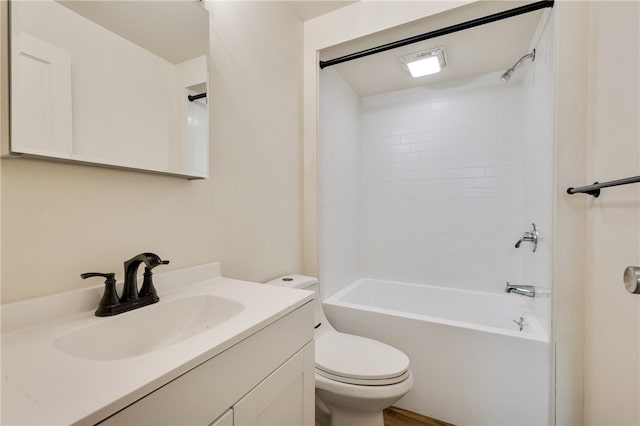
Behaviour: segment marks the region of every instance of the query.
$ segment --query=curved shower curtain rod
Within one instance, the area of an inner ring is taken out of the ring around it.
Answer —
[[[349,61],[415,43],[437,37],[464,30],[508,18],[535,11],[540,9],[553,7],[555,1],[551,0],[543,0],[483,17],[429,32],[368,49],[325,61],[320,61],[318,66],[322,69],[326,67]]]

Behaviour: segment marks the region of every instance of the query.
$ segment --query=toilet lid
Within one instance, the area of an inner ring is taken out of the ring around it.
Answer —
[[[406,379],[409,374],[409,359],[404,353],[393,347],[378,341],[358,336],[335,332],[324,334],[317,338],[315,343],[316,365],[316,372],[325,377],[346,383],[373,385],[381,385],[397,383]]]

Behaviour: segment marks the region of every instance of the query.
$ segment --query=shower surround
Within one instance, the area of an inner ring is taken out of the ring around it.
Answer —
[[[553,15],[546,13],[530,46],[536,49],[536,60],[518,67],[507,84],[500,81],[501,70],[462,80],[361,97],[340,76],[339,67],[323,69],[320,75],[320,224],[319,259],[322,298],[327,299],[362,278],[464,291],[503,294],[506,282],[536,286],[536,298],[528,299],[528,312],[540,325],[544,337],[536,342],[535,374],[541,378],[551,378],[550,312],[551,278],[551,252],[554,148]],[[422,342],[424,351],[416,347],[411,360],[415,370],[426,372],[416,376],[416,383],[431,384],[429,348],[445,344],[459,334],[444,335],[424,329],[416,334],[380,324],[360,327],[370,317],[348,320],[328,308],[330,319],[347,331],[359,327],[357,333],[403,347],[396,339],[403,335],[413,342]],[[535,254],[527,242],[515,249],[515,242],[535,223],[540,236]],[[418,407],[414,402],[427,399],[429,394],[410,394],[405,397],[413,410],[429,415],[430,402]],[[505,387],[492,386],[493,397],[513,389],[515,377],[507,375],[494,378]],[[550,383],[543,395],[536,391],[537,413],[548,416]],[[468,395],[462,403],[477,415],[482,400]],[[432,384],[447,387],[448,396],[464,394],[453,382]],[[501,424],[527,424],[529,418],[504,417]],[[496,424],[495,417],[474,418],[474,424]],[[483,330],[473,338],[503,339]],[[444,420],[466,423],[452,412],[450,418],[439,413]],[[488,369],[479,359],[473,359],[473,368]],[[439,360],[465,358],[461,352]],[[456,366],[439,365],[436,371],[446,371]],[[482,389],[485,383],[468,383],[471,387]],[[387,317],[387,324],[403,324]],[[398,319],[412,314],[399,312]],[[517,351],[504,357],[519,356]]]
[[[436,87],[422,87],[359,98],[333,69],[323,71],[321,86],[325,105],[321,108],[322,168],[322,219],[321,268],[325,295],[332,294],[361,277],[440,285],[490,292],[502,291],[506,282],[536,285],[543,290],[549,288],[549,268],[528,266],[535,258],[549,259],[548,237],[551,231],[550,204],[542,201],[551,194],[552,160],[552,143],[540,143],[546,130],[531,128],[532,136],[523,137],[528,110],[526,82],[522,79],[500,84],[498,72]],[[541,235],[540,246],[534,255],[526,243],[516,250],[515,243],[534,221]]]
[[[521,126],[521,87],[514,85],[499,85],[497,75],[490,74],[470,81],[458,82],[454,87],[434,88],[423,87],[363,98],[361,105],[361,184],[360,266],[367,276],[419,283],[424,282],[445,283],[449,286],[485,291],[501,290],[506,280],[522,282],[522,250],[516,250],[513,245],[523,231],[522,145],[519,133]]]

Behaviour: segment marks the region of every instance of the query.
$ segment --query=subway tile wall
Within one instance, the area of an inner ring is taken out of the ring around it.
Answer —
[[[320,178],[319,251],[321,291],[324,298],[343,288],[361,276],[359,261],[360,167],[360,98],[334,69],[324,69],[320,75],[320,125],[319,174]]]
[[[536,49],[535,61],[529,64],[524,70],[523,131],[524,154],[523,161],[524,205],[522,227],[529,227],[531,222],[535,222],[540,236],[538,248],[534,254],[528,250],[523,253],[523,271],[525,283],[535,285],[538,294],[533,301],[535,314],[546,330],[550,330],[551,320],[552,259],[553,213],[555,172],[554,151],[554,112],[555,84],[553,44],[555,39],[553,22],[554,16],[547,12],[538,29],[538,34],[531,47]]]
[[[432,87],[423,87],[359,98],[333,68],[321,72],[320,163],[320,276],[325,297],[343,288],[360,276],[501,293],[506,282],[533,284],[543,290],[551,290],[551,243],[553,172],[553,98],[552,33],[545,31],[538,45],[535,66],[519,69],[508,84],[501,83],[497,72]],[[517,249],[513,245],[534,221],[541,233],[541,246],[532,254],[528,242]],[[550,292],[535,302],[548,329]]]
[[[522,233],[523,201],[522,82],[512,81],[506,85],[499,81],[498,72],[435,88],[422,87],[362,98],[361,145],[360,268],[364,276],[493,292],[502,291],[506,281],[522,282],[522,249],[516,251],[514,244]]]

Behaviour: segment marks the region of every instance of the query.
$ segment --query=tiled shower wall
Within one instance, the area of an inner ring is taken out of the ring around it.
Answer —
[[[360,98],[342,78],[331,68],[321,72],[320,87],[320,137],[321,141],[319,166],[321,203],[319,242],[320,242],[321,290],[324,296],[328,296],[343,288],[360,277],[359,260],[360,168]]]
[[[325,297],[341,289],[360,276],[501,293],[506,282],[531,284],[550,289],[551,190],[553,181],[552,34],[547,30],[540,38],[535,69],[530,63],[519,67],[509,83],[499,82],[501,71],[458,81],[359,98],[334,70],[326,69],[321,72],[321,140],[320,167],[322,179],[320,265]],[[538,224],[543,241],[537,253],[532,254],[528,242],[517,249],[513,246],[532,221]]]
[[[502,291],[506,281],[522,282],[522,250],[515,250],[514,244],[522,232],[523,198],[522,161],[522,85],[515,81],[505,84],[500,82],[498,72],[443,86],[427,86],[363,98],[361,126],[361,204],[360,215],[361,271],[363,276],[485,291]]]
[[[554,57],[553,53],[554,31],[553,15],[549,11],[542,17],[537,36],[532,45],[536,50],[535,62],[529,64],[526,70],[524,84],[523,115],[523,176],[524,192],[522,226],[529,227],[531,222],[535,222],[540,236],[538,247],[535,254],[528,249],[523,252],[523,271],[525,283],[535,285],[537,292],[534,302],[534,309],[544,328],[549,331],[551,316],[552,260],[552,234],[554,190],[554,108]]]

